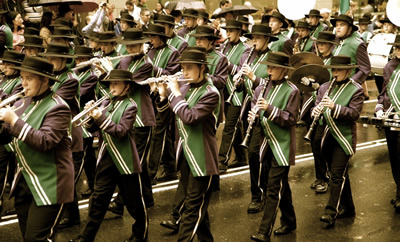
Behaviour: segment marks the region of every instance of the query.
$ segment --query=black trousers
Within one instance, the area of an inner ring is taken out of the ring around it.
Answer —
[[[266,165],[265,173],[266,175],[267,184],[266,201],[264,210],[264,214],[262,218],[261,223],[259,227],[259,233],[266,234],[264,235],[270,236],[272,232],[279,207],[282,215],[280,219],[282,226],[287,225],[296,228],[296,218],[292,200],[291,190],[288,181],[288,177],[290,166],[279,166],[269,147],[264,158]]]
[[[197,234],[199,241],[213,241],[213,237],[210,230],[209,218],[207,210],[211,197],[213,184],[215,180],[215,176],[193,177],[188,164],[183,154],[182,155],[179,164],[181,175],[179,182],[177,191],[175,195],[175,201],[184,201],[181,206],[181,210],[180,211],[182,215],[179,221],[179,226],[178,241],[193,241],[195,234]]]
[[[94,186],[94,181],[96,165],[97,160],[96,157],[95,150],[93,147],[93,137],[88,137],[90,138],[85,138],[83,139],[84,143],[84,161],[83,168],[85,172],[87,179],[88,184],[88,188],[93,190]]]
[[[148,219],[147,212],[142,191],[142,179],[140,179],[141,174],[121,175],[114,163],[109,154],[107,153],[97,166],[95,180],[94,191],[89,200],[88,222],[82,229],[80,236],[89,241],[93,241],[105,215],[112,196],[117,184],[120,190],[120,194],[123,198],[126,208],[135,221],[132,226],[132,234],[140,241],[147,239],[148,227]]]
[[[176,165],[175,152],[173,140],[174,134],[174,117],[171,115],[165,119],[161,119],[159,114],[160,113],[156,112],[156,125],[152,139],[150,152],[149,157],[149,163],[150,177],[154,179],[161,164],[163,165],[165,173],[172,173],[176,172]]]
[[[1,214],[2,206],[2,200],[4,195],[6,183],[9,182],[11,183],[14,176],[15,164],[15,157],[14,153],[10,152],[7,151],[4,145],[0,145],[0,212]]]
[[[397,131],[391,131],[390,128],[385,128],[385,133],[387,141],[388,150],[389,156],[392,172],[393,178],[396,184],[396,199],[400,201],[400,139],[399,132]]]
[[[260,202],[263,198],[264,194],[266,190],[265,169],[265,160],[260,162],[260,135],[262,131],[260,125],[254,125],[252,131],[250,141],[248,154],[249,158],[249,162],[250,180],[252,201]]]
[[[139,128],[135,128],[134,134],[134,138],[136,145],[137,150],[141,161],[142,172],[140,176],[142,185],[143,194],[147,209],[148,208],[154,206],[154,201],[152,191],[151,179],[149,174],[148,167],[148,159],[150,146],[150,142],[152,129],[151,127],[143,127]],[[124,204],[123,197],[118,194],[114,201],[120,204]]]
[[[350,211],[355,209],[353,201],[348,170],[350,156],[346,154],[339,144],[332,135],[328,134],[327,140],[325,142],[323,149],[323,153],[324,158],[327,162],[329,169],[331,173],[330,188],[330,196],[327,204],[325,210],[325,214],[330,215],[335,219],[339,213],[340,209],[344,209]]]
[[[47,241],[54,240],[55,236],[56,227],[61,213],[62,207],[60,204],[44,206],[37,206],[25,180],[22,175],[20,179],[16,186],[14,194],[15,194],[15,206],[17,213],[20,228],[23,238],[25,242],[42,241]]]
[[[246,162],[246,158],[245,149],[240,145],[243,140],[243,133],[242,126],[238,120],[240,115],[241,107],[234,106],[229,104],[225,103],[224,111],[225,115],[225,124],[224,128],[220,147],[219,152],[219,162],[227,165],[231,154],[232,148],[234,148],[236,157],[235,159],[239,162]]]
[[[374,75],[375,81],[378,91],[379,95],[382,92],[384,79],[383,76],[378,75]]]
[[[314,158],[315,174],[317,179],[322,179],[320,180],[328,181],[329,179],[327,167],[327,164],[325,160],[322,155],[321,148],[322,139],[324,130],[324,126],[322,125],[318,125],[318,123],[315,127],[315,131],[313,136],[312,134],[311,145],[312,151]]]

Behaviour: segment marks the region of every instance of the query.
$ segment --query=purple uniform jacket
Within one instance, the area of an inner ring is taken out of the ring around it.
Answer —
[[[231,74],[233,76],[239,72],[237,71],[241,70],[238,68],[239,66],[232,63],[229,63],[229,59],[228,61],[228,74]],[[229,50],[232,46],[236,46],[230,42],[229,41],[226,45],[222,44],[220,48],[223,52],[220,53],[225,54],[223,55],[227,56]],[[243,44],[248,48],[243,52],[243,56],[246,52],[247,54],[247,56],[250,50],[246,43]]]
[[[78,70],[75,72],[77,76],[82,73],[90,69],[90,74],[80,85],[80,106],[83,108],[86,103],[92,100],[95,100],[95,91],[98,80],[98,77],[91,68],[89,65],[89,67]]]
[[[177,117],[186,125],[197,125],[201,123],[203,132],[202,134],[205,151],[207,175],[214,175],[218,174],[218,148],[216,138],[216,120],[213,114],[213,112],[217,106],[219,101],[219,94],[214,91],[210,91],[200,99],[194,107],[189,108],[187,103],[184,97],[190,88],[198,87],[205,84],[207,80],[203,80],[202,82],[194,84],[186,83],[180,86],[181,94],[183,95],[175,97],[173,94],[169,94],[169,97],[162,102],[158,102],[157,105],[158,110],[162,118],[170,112],[174,112]],[[182,152],[182,147],[179,143],[180,136],[177,127],[176,129],[176,139],[177,141],[176,160],[179,161],[180,155],[184,155]],[[170,101],[169,108],[159,109],[165,107],[168,103],[168,98]]]
[[[263,54],[264,54],[271,50],[268,48],[262,52],[260,52],[256,50],[254,50],[249,60],[248,57],[250,53],[250,49],[247,49],[243,54],[241,58],[240,63],[237,69],[237,72],[239,72],[244,64],[245,64],[251,65],[255,60],[255,59]],[[253,84],[253,89],[260,85],[261,78],[258,76],[257,75]],[[241,91],[244,86],[245,85],[241,85],[241,87],[237,90]],[[248,62],[246,63],[245,62],[248,60]],[[265,71],[266,72],[267,72],[266,68]]]
[[[269,105],[267,109],[264,113],[264,117],[270,117],[272,112],[276,112],[273,121],[275,123],[282,127],[290,129],[290,141],[289,160],[289,165],[295,165],[296,139],[296,126],[300,104],[300,91],[293,84],[289,84],[294,86],[294,87],[288,99],[288,102],[285,109],[283,110],[272,105]],[[284,79],[277,81],[270,81],[266,84],[268,85],[265,91],[264,99],[267,97],[269,92],[274,85],[278,85],[284,82],[286,80]],[[254,107],[261,92],[263,88],[264,84],[257,87],[254,94],[251,105],[251,109]],[[260,154],[260,161],[262,161],[268,148],[264,148]],[[260,134],[260,143],[261,145],[265,136],[263,130]]]
[[[154,63],[154,59],[156,52],[156,51],[160,50],[164,48],[169,48],[172,53],[169,56],[165,55],[160,58],[169,57],[166,64],[165,68],[162,68],[155,65],[153,66],[154,70],[154,73],[160,73],[160,76],[165,75],[171,75],[176,73],[176,72],[180,71],[181,67],[179,63],[177,63],[180,56],[180,55],[179,51],[175,48],[169,45],[164,44],[166,45],[161,46],[158,48],[151,48],[147,55]],[[159,61],[162,62],[164,61]]]
[[[71,140],[68,136],[68,132],[67,131],[70,125],[71,117],[71,112],[67,105],[63,104],[60,100],[60,104],[55,106],[47,113],[39,130],[32,129],[25,129],[26,122],[21,119],[18,119],[14,126],[4,125],[4,129],[0,136],[1,143],[6,143],[10,142],[12,137],[19,138],[24,131],[29,130],[25,135],[23,142],[39,152],[45,152],[51,150],[55,150],[57,175],[57,203],[65,203],[73,201],[74,177],[74,170],[71,149]],[[24,106],[15,112],[19,117],[32,102],[32,98],[26,97],[24,103],[21,99],[13,105],[19,108],[22,104]],[[17,172],[16,176],[15,176],[11,193],[12,193],[21,176],[21,172]],[[26,160],[30,166],[34,166],[35,160]],[[53,92],[47,92],[40,97],[53,94]]]
[[[178,36],[183,42],[179,48],[179,50],[178,48],[179,54],[183,54],[181,53],[188,47],[188,43],[187,42],[183,37],[178,35]],[[170,38],[174,38],[176,34],[174,32]]]
[[[7,93],[0,89],[0,100],[4,100],[4,99],[8,98],[8,97],[20,92],[24,90],[23,89],[21,82],[20,84],[16,85],[10,94]],[[5,75],[1,81],[0,80],[0,85],[7,80],[8,77],[6,76]]]
[[[338,117],[333,120],[350,121],[351,123],[352,147],[354,151],[356,151],[357,137],[357,132],[356,121],[359,117],[363,106],[364,99],[363,90],[361,86],[359,85],[358,89],[353,96],[349,102],[348,106],[340,106]],[[329,86],[330,82],[326,82],[320,86],[319,91],[318,89],[318,94],[315,105],[317,106],[321,101]],[[335,113],[335,110],[341,105],[335,104],[334,108],[332,109],[332,113]],[[324,134],[323,140],[326,140],[326,138],[330,133],[329,131],[328,134]],[[346,81],[340,83],[336,85],[342,85],[346,83]],[[333,90],[335,89],[335,84],[332,89]]]
[[[122,138],[128,136],[130,140],[130,144],[125,144],[131,146],[131,152],[133,159],[134,165],[133,163],[134,171],[142,172],[142,169],[140,163],[140,159],[136,148],[136,144],[133,137],[133,129],[135,121],[137,110],[136,104],[126,109],[123,114],[118,124],[112,121],[105,127],[103,127],[103,131],[109,134],[115,138]],[[94,132],[99,131],[105,121],[106,121],[107,117],[105,114],[108,109],[104,109],[101,116],[93,122],[92,120],[92,126],[87,131]],[[101,162],[107,152],[108,152],[106,148],[99,150],[98,159]],[[103,139],[102,135],[100,135],[99,140],[99,147],[102,147]],[[109,100],[105,100],[101,105],[101,106],[105,107],[109,104]],[[114,100],[117,101],[118,97]]]
[[[312,92],[303,92],[303,94],[301,97],[301,106],[299,120],[302,120],[303,118],[314,105],[314,102]]]
[[[389,97],[387,93],[387,87],[392,75],[393,71],[397,68],[400,63],[400,59],[396,58],[395,58],[391,60],[384,66],[383,73],[384,81],[382,91],[379,95],[378,97],[378,101],[376,106],[375,111],[376,112],[380,110],[387,111],[389,108],[391,104]]]
[[[136,84],[138,85],[134,85],[134,89],[140,89],[141,93],[141,98],[140,103],[142,112],[142,116],[141,118],[143,122],[144,126],[152,126],[152,127],[156,126],[156,122],[154,109],[151,97],[150,96],[150,89],[149,85],[142,85]],[[152,76],[153,65],[149,57],[145,56],[145,63],[137,70],[133,74],[133,79],[136,83],[145,81]],[[132,56],[123,58],[120,62],[118,69],[128,70],[129,65],[134,61],[143,57],[143,54],[138,56]],[[138,103],[138,100],[134,100]]]
[[[185,27],[181,29],[178,31],[178,36],[180,36],[184,38],[186,34],[187,34],[194,29],[196,28],[190,29],[187,27]],[[197,29],[197,26],[196,27]]]
[[[64,81],[62,85],[55,91],[57,95],[64,99],[70,107],[72,118],[80,112],[80,107],[78,101],[76,97],[79,86],[79,82],[76,78],[71,78]],[[83,151],[83,136],[81,127],[75,127],[73,126],[71,131],[72,139],[72,152],[78,152]],[[66,71],[68,71],[66,69],[53,73],[56,75],[60,75]]]

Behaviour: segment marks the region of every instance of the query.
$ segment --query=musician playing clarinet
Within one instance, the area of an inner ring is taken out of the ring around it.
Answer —
[[[325,209],[325,213],[320,219],[329,228],[333,226],[337,218],[351,217],[355,217],[355,209],[353,201],[348,172],[349,164],[349,160],[354,154],[356,150],[357,137],[356,132],[356,121],[359,117],[362,109],[364,99],[361,85],[349,77],[352,73],[353,69],[359,66],[352,64],[351,58],[347,56],[333,56],[330,65],[325,65],[324,68],[331,68],[333,77],[332,81],[322,84],[319,90],[315,106],[312,111],[312,115],[317,121],[320,116],[324,125],[324,135],[322,138],[322,154],[328,165],[331,176],[330,187],[331,185],[330,196]]]
[[[292,200],[291,190],[288,181],[289,167],[295,164],[295,154],[296,142],[295,131],[300,102],[300,92],[295,85],[285,78],[289,70],[292,69],[289,65],[289,56],[281,52],[273,52],[268,55],[267,60],[260,62],[267,65],[267,70],[270,78],[256,88],[252,101],[252,108],[248,116],[249,126],[258,116],[260,121],[256,124],[262,128],[260,135],[260,162],[266,164],[265,171],[265,176],[267,181],[266,200],[264,212],[258,233],[251,236],[251,239],[257,241],[269,241],[277,214],[279,207],[281,211],[281,227],[274,231],[274,235],[282,235],[287,234],[296,229],[296,218]]]
[[[399,88],[398,84],[400,67],[400,35],[397,35],[394,43],[387,43],[394,46],[394,52],[395,57],[386,64],[383,71],[384,78],[383,91],[378,97],[378,102],[375,109],[376,115],[379,119],[384,116],[391,118],[398,118],[399,114],[393,114],[400,111],[400,105],[398,97],[400,96]],[[391,201],[397,213],[400,213],[400,169],[398,152],[400,143],[398,140],[399,135],[399,131],[394,131],[389,128],[391,127],[385,127],[385,132],[387,143],[393,178],[396,184],[396,197]]]

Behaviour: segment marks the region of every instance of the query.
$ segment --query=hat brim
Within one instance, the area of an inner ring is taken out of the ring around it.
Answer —
[[[105,82],[105,83],[114,81],[115,82],[124,82],[122,81],[130,82],[134,82],[133,80],[129,79],[104,79],[102,80],[101,81],[101,82]]]
[[[135,23],[135,24],[137,23],[133,20],[122,18],[116,18],[117,21],[123,21],[131,23]]]
[[[277,41],[279,38],[276,37],[269,34],[268,34],[261,32],[256,32],[254,33],[247,33],[242,36],[244,36],[250,39],[252,39],[253,34],[256,35],[261,35],[265,36],[270,37],[270,42],[273,41]]]
[[[240,29],[238,30],[243,29],[241,27],[237,26],[221,26],[222,29]]]
[[[53,38],[51,39],[58,38],[63,38],[74,39],[78,37],[75,35],[67,35],[69,36],[63,35],[49,35],[49,38]]]
[[[264,20],[268,22],[270,21],[268,20],[272,17],[274,17],[280,20],[283,24],[281,27],[282,28],[286,28],[288,27],[288,23],[283,19],[283,20],[280,18],[275,16],[269,15],[264,15],[263,17],[262,15],[262,20]]]
[[[131,45],[143,43],[147,43],[150,42],[150,39],[146,38],[142,38],[144,39],[134,40],[126,40],[118,39],[117,42],[118,44]]]
[[[144,33],[143,31],[143,34],[148,35],[155,35],[165,37],[170,37],[168,36],[164,33],[153,32],[149,31],[145,31]]]
[[[198,64],[202,65],[202,64],[214,66],[216,65],[208,62],[203,62],[196,60],[181,60],[183,61],[179,61],[172,63],[175,64]]]
[[[70,54],[66,55],[67,54],[54,53],[50,53],[44,52],[46,53],[39,53],[39,56],[48,57],[57,57],[70,59],[75,57],[74,56]]]
[[[311,16],[312,17],[316,17],[323,18],[321,15],[315,14],[306,14],[305,17],[308,18]]]
[[[182,14],[182,17],[187,17],[196,18],[199,16],[188,14]]]
[[[360,67],[357,65],[326,65],[322,66],[323,68],[330,69],[346,69],[346,70],[350,69],[354,69]]]
[[[175,26],[175,23],[169,22],[170,21],[158,20],[154,20],[154,23],[159,23],[164,24],[162,23],[171,25]]]
[[[73,58],[82,58],[80,57],[85,58],[93,58],[94,57],[93,54],[75,54],[74,53]]]
[[[27,44],[21,43],[23,44],[19,44],[16,46],[29,47],[39,48],[43,49],[45,47],[42,45],[28,44]]]
[[[60,82],[56,77],[51,75],[40,72],[30,68],[19,66],[13,66],[15,67],[11,67],[9,68],[14,69],[27,72],[38,75],[46,77],[50,79],[50,80],[54,80],[56,82]]]
[[[100,43],[113,42],[117,42],[118,38],[116,36],[115,38],[105,39],[103,40],[99,39],[95,40]]]
[[[278,67],[290,70],[292,70],[296,69],[290,66],[281,65],[273,62],[271,62],[267,60],[265,61],[259,61],[258,63],[262,64],[266,64],[268,66]]]
[[[315,39],[317,40],[313,40],[318,43],[318,42],[321,43],[328,43],[337,45],[340,44],[334,41],[326,40],[321,40]]]
[[[2,10],[1,12],[0,10],[0,15],[8,13],[8,11],[6,10]]]
[[[396,42],[398,43],[387,43],[387,45],[400,46],[400,42]]]
[[[14,59],[2,58],[0,58],[1,61],[6,62],[17,64],[21,65],[23,63],[21,62],[20,62]]]
[[[220,39],[220,37],[214,35],[204,34],[200,34],[194,33],[196,34],[190,34],[189,36],[197,38],[200,37],[204,37],[216,39]]]
[[[345,20],[341,19],[332,19],[330,20],[331,24],[335,27],[336,26],[336,22],[338,21],[342,21],[348,23],[353,29],[353,31],[357,31],[359,28],[355,25]]]

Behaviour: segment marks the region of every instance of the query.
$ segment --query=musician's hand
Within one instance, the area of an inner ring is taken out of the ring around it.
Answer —
[[[329,109],[333,109],[334,107],[334,102],[327,96],[325,97],[321,100],[321,105],[324,107],[328,107]]]
[[[149,83],[150,88],[151,92],[155,93],[159,92],[158,91],[157,83],[153,82],[151,83]]]
[[[375,113],[377,118],[382,118],[384,113],[383,110],[379,110]]]
[[[256,107],[258,108],[265,111],[265,109],[266,111],[269,105],[267,102],[264,98],[260,98],[257,100]]]
[[[253,120],[254,121],[258,116],[258,112],[257,108],[253,107],[255,108],[253,108],[249,111],[247,120],[249,123]]]
[[[176,79],[172,79],[168,81],[167,84],[171,91],[174,95],[176,97],[181,95],[181,91],[180,90],[179,85]]]
[[[319,89],[320,86],[319,83],[315,83],[317,82],[313,83],[312,82],[311,87],[315,90]]]
[[[314,107],[311,114],[312,117],[315,117],[321,114],[323,111],[322,112],[323,107],[322,105],[318,105]]]
[[[8,107],[1,108],[0,111],[0,120],[1,120],[7,123],[11,124],[11,126],[13,126],[19,118],[14,111],[10,106],[6,106]]]
[[[310,79],[312,78],[303,77],[302,76],[301,81],[300,83],[306,86],[310,86],[309,85],[311,81]]]
[[[94,108],[89,114],[93,119],[97,120],[99,117],[100,119],[100,117],[102,113],[101,109],[97,107],[98,108]]]
[[[84,107],[84,110],[87,110],[91,108],[95,101],[94,100],[90,100],[92,101],[87,102]]]
[[[255,76],[253,71],[252,70],[249,65],[245,64],[244,64],[241,69],[241,70],[243,73],[245,75],[252,81],[254,82],[256,78],[256,76]]]
[[[167,88],[168,88],[166,83],[164,82],[159,84],[158,85],[158,91],[160,96],[160,100],[163,101],[166,97],[167,99]]]
[[[239,78],[241,78],[242,73],[240,70],[238,73],[233,76],[233,82],[237,82]]]
[[[94,63],[95,68],[94,69],[95,73],[97,76],[98,77],[104,74],[105,72],[106,74],[106,70],[102,67],[100,63]]]

